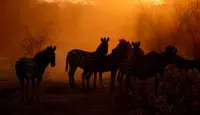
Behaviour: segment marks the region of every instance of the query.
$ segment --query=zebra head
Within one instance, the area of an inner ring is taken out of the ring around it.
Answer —
[[[108,43],[110,39],[109,37],[107,38],[103,37],[105,38],[101,38],[101,43],[96,50],[96,52],[100,55],[106,55],[108,52]]]
[[[52,47],[53,46],[48,46],[50,47],[47,47],[45,51],[46,51],[46,55],[45,58],[46,56],[46,61],[51,64],[52,68],[53,67],[56,65],[55,60],[55,54],[56,46]]]
[[[128,55],[128,50],[130,47],[130,42],[123,39],[121,39],[120,38],[119,43],[116,48],[115,47],[112,51],[112,54],[118,55],[124,57],[125,59]]]
[[[132,42],[133,50],[133,55],[136,57],[140,57],[144,55],[144,53],[143,49],[140,48],[141,42],[140,44],[140,40],[139,42]]]
[[[132,42],[132,45],[134,49],[138,49],[141,43],[140,44],[140,40],[139,42]]]
[[[171,64],[175,64],[177,60],[176,56],[177,58],[177,48],[176,47],[172,45],[168,45],[165,49],[165,52],[162,54],[166,60],[167,61]]]
[[[177,52],[177,48],[176,47],[172,45],[168,45],[165,49],[165,52],[166,56],[175,56]]]

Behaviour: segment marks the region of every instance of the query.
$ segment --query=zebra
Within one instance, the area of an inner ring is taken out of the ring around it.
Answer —
[[[172,46],[173,45],[169,45],[165,48],[165,52],[159,53],[155,51],[153,51],[141,57],[131,61],[126,61],[128,62],[121,63],[120,67],[120,71],[124,72],[126,76],[126,81],[127,85],[131,91],[132,89],[132,87],[130,81],[130,77],[133,76],[140,78],[138,79],[144,81],[147,79],[147,78],[155,76],[157,73],[162,74],[164,70],[165,67],[169,64],[173,64],[176,62],[174,58],[176,55],[177,51],[176,47]],[[122,78],[123,76],[121,75],[119,76],[118,77],[119,87],[121,91]],[[159,79],[155,78],[155,92],[157,96],[157,90],[158,80]]]
[[[128,57],[126,58],[134,58],[132,57],[133,51],[131,44],[128,44],[128,55],[127,53]],[[99,72],[100,84],[103,89],[104,87],[104,85],[102,83],[102,72]],[[98,73],[94,72],[94,88],[96,88],[96,80],[97,74]],[[92,75],[92,71],[90,74],[86,75],[84,75],[85,73],[86,72],[82,72],[84,73],[82,76],[86,76],[86,78],[91,76]],[[133,42],[131,42],[135,44],[134,45],[138,44]],[[136,47],[140,47],[138,46],[140,45],[136,46]],[[141,43],[139,42],[138,42],[139,44]],[[129,43],[128,41],[127,43]],[[123,40],[122,39],[122,41],[123,41]],[[90,78],[89,77],[89,79],[90,79]],[[88,80],[88,82],[89,82],[89,81]],[[88,86],[89,86],[89,85],[88,84]]]
[[[137,58],[143,56],[145,55],[143,54],[145,54],[143,49],[140,48],[141,42],[140,41],[138,42],[132,42],[133,50],[132,54],[133,53],[132,55],[135,56],[132,58]]]
[[[200,60],[193,60],[185,59],[184,57],[176,55],[178,56],[175,57],[177,61],[175,62],[177,63],[175,63],[177,67],[181,70],[184,70],[182,69],[187,70],[197,68],[200,73]]]
[[[105,56],[108,52],[108,43],[110,39],[109,37],[107,38],[103,37],[105,38],[101,38],[101,44],[100,44],[95,52],[89,52],[78,49],[74,49],[68,52],[67,56],[66,57],[66,72],[68,72],[69,80],[69,86],[72,87],[76,87],[76,85],[74,79],[74,75],[76,71],[77,67],[79,67],[83,69],[84,69],[88,66],[91,66],[91,63],[93,63],[98,60],[102,60],[100,59]],[[69,73],[68,70],[68,64],[70,66]],[[95,66],[94,64],[93,66]]]
[[[180,71],[183,70],[188,70],[192,69],[193,70],[195,68],[197,68],[199,73],[200,73],[200,60],[190,59],[186,59],[183,57],[178,55],[176,56],[175,57],[176,62],[174,63],[176,66]],[[191,79],[191,78],[187,76],[186,78],[189,85],[191,87],[194,83]],[[163,85],[164,89],[166,84],[164,83],[163,83],[164,87]]]
[[[23,57],[18,59],[17,60],[15,64],[15,69],[17,77],[20,83],[21,89],[21,100],[24,101],[25,92],[24,88],[27,88],[26,89],[26,99],[29,100],[29,93],[28,89],[30,81],[32,82],[32,86],[33,86],[31,99],[33,99],[36,93],[36,99],[38,100],[40,99],[39,95],[39,91],[40,87],[39,87],[42,80],[43,74],[44,73],[46,68],[49,65],[47,64],[51,64],[52,67],[55,67],[56,63],[55,62],[55,54],[56,46],[52,47],[53,46],[50,46],[45,49],[39,52],[32,58]],[[35,79],[37,79],[36,86],[36,92],[35,90]],[[25,84],[25,80],[26,80],[26,84]],[[26,87],[24,86],[25,85],[26,85]]]
[[[91,66],[87,68],[84,69],[84,75],[87,79],[87,87],[89,87],[89,80],[91,76],[92,72],[98,72],[103,73],[101,72],[106,72],[110,71],[111,73],[110,87],[110,91],[113,91],[114,89],[114,84],[116,73],[120,64],[127,56],[128,50],[130,43],[127,41],[123,39],[121,39],[120,38],[119,43],[116,47],[116,48],[113,49],[111,54],[106,55],[101,61],[96,61],[95,65],[97,66]],[[84,81],[84,79],[81,80]]]
[[[132,67],[132,60],[136,59],[137,58],[141,58],[139,57],[144,56],[144,52],[143,49],[140,48],[141,42],[140,44],[140,40],[139,42],[132,42],[132,47],[134,47],[130,49],[128,55],[127,59],[126,59],[122,62],[124,67],[122,68],[131,69]],[[120,78],[118,77],[117,78],[118,81],[121,81],[123,80],[123,76],[126,74],[124,72],[119,70],[118,73],[118,75],[117,76],[122,76]],[[121,86],[121,84],[118,85]],[[122,82],[118,82],[120,83]],[[121,88],[120,89],[121,91]]]

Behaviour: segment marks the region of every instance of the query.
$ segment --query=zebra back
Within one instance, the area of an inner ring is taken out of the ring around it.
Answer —
[[[70,61],[68,62],[72,64],[80,67],[83,68],[87,66],[89,65],[87,64],[91,64],[96,62],[100,57],[98,57],[99,55],[95,52],[89,52],[78,49],[74,49],[70,51],[69,51],[67,55],[67,60]]]
[[[34,58],[30,59],[32,58],[25,58],[27,57],[19,58],[16,62],[15,67],[16,73],[19,78],[26,78],[41,77],[43,74],[45,70],[49,63],[54,67],[55,65],[55,52],[54,52],[56,48],[54,45],[54,47],[50,46],[51,47],[48,47],[44,50],[37,53],[34,57]]]
[[[17,77],[22,78],[27,78],[31,79],[32,75],[33,76],[35,65],[36,67],[36,64],[34,60],[29,58],[26,58],[22,57],[24,58],[19,58],[16,62],[15,66],[15,70],[17,75]]]
[[[200,61],[198,60],[192,60],[184,59],[186,58],[179,56],[174,57],[176,58],[176,62],[175,63],[179,69],[185,69],[185,70],[197,68],[199,71],[200,73]]]

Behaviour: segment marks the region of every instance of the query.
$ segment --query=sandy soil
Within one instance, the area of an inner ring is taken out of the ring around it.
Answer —
[[[35,101],[29,104],[27,104],[20,102],[20,95],[19,91],[14,88],[18,87],[18,83],[14,82],[16,83],[1,83],[0,86],[0,109],[1,115],[57,115],[111,115],[129,115],[135,114],[132,112],[134,112],[129,105],[130,100],[131,96],[130,98],[127,94],[118,93],[117,91],[113,92],[112,93],[108,91],[108,88],[102,89],[103,88],[91,89],[81,89],[79,85],[78,87],[72,89],[68,88],[68,84],[59,82],[43,82],[42,87],[42,91],[41,97],[42,95],[42,100],[40,101]]]

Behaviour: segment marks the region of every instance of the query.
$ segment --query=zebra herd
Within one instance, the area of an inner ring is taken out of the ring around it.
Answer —
[[[89,52],[78,49],[74,49],[68,52],[66,59],[66,72],[68,72],[69,80],[69,85],[71,88],[76,86],[74,78],[74,75],[78,66],[84,70],[82,74],[82,87],[85,87],[85,80],[87,80],[87,86],[89,89],[89,81],[92,74],[94,73],[94,87],[96,87],[96,81],[97,71],[99,75],[101,87],[104,87],[102,81],[102,73],[111,71],[110,91],[114,91],[114,85],[116,76],[119,83],[119,89],[121,90],[122,86],[122,82],[124,75],[126,78],[126,82],[129,89],[131,90],[132,88],[130,81],[130,77],[133,76],[138,78],[144,82],[147,78],[155,76],[157,74],[161,74],[164,72],[164,68],[169,64],[175,64],[181,69],[185,69],[198,68],[200,71],[200,64],[198,60],[188,60],[178,55],[177,54],[177,50],[175,46],[169,45],[165,48],[165,51],[161,52],[152,51],[146,54],[144,52],[140,47],[141,42],[134,42],[130,43],[128,40],[120,39],[118,45],[114,48],[110,54],[108,54],[108,43],[111,38],[101,38],[101,43],[94,52]],[[15,66],[16,73],[19,80],[21,86],[22,100],[24,100],[25,93],[26,93],[26,99],[30,99],[29,98],[28,88],[31,80],[33,88],[31,99],[35,98],[40,100],[39,93],[39,87],[42,80],[43,74],[49,63],[53,67],[56,65],[55,60],[55,54],[56,46],[50,46],[45,49],[39,52],[32,58],[28,58],[24,57],[17,60]],[[158,79],[155,77],[155,93],[157,94]],[[26,87],[24,87],[26,79]],[[37,86],[35,91],[35,85]],[[36,84],[35,83],[35,80],[37,80]],[[25,88],[26,88],[26,92],[25,92]]]

